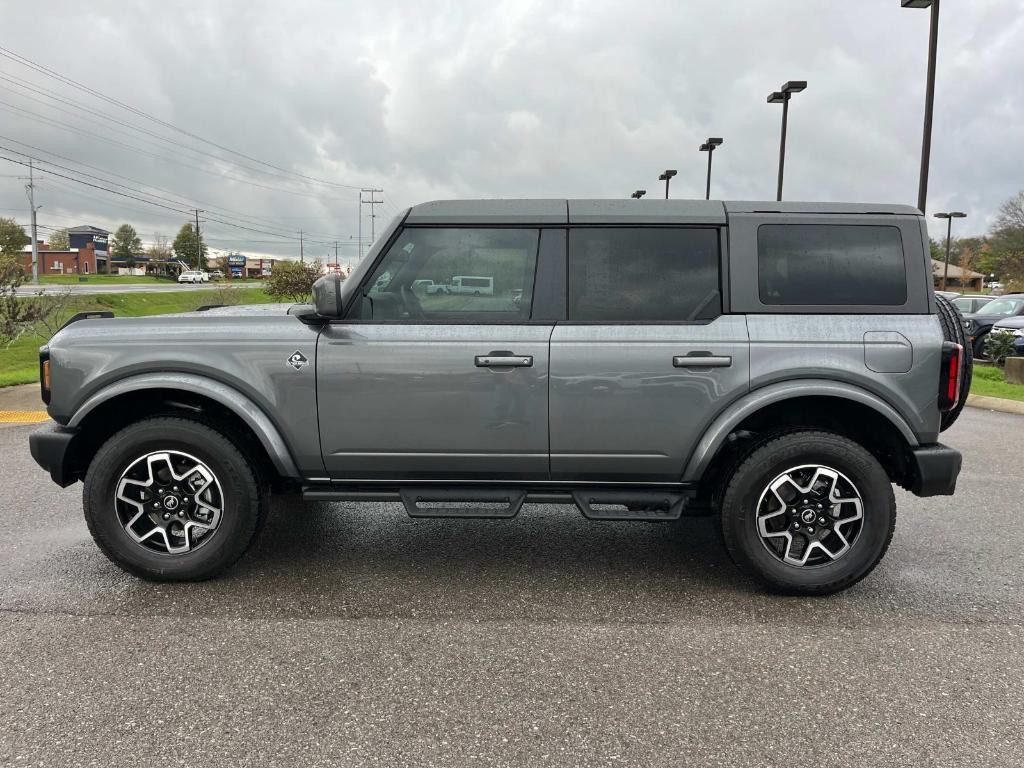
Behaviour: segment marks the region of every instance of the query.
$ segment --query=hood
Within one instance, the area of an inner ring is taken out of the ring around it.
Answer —
[[[306,305],[297,305],[289,303],[272,303],[268,304],[237,305],[229,306],[215,306],[211,305],[207,308],[202,308],[188,312],[177,313],[155,316],[153,317],[189,317],[198,314],[205,317],[222,316],[272,316],[289,314],[292,307],[300,307]]]
[[[1008,317],[1000,319],[995,322],[994,328],[1019,329],[1024,328],[1024,316],[1016,316],[1012,317]]]

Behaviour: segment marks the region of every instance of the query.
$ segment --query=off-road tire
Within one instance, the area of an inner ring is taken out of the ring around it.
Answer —
[[[103,444],[91,462],[85,478],[83,493],[83,509],[89,530],[99,548],[112,562],[133,575],[153,581],[200,581],[214,577],[233,565],[252,544],[265,519],[268,503],[266,485],[258,480],[253,465],[234,442],[213,427],[188,418],[159,416],[134,423],[116,433]],[[223,495],[223,511],[219,526],[211,535],[211,540],[191,551],[179,554],[149,551],[129,537],[116,512],[114,500],[117,483],[126,468],[140,457],[153,452],[167,450],[184,452],[202,461],[217,476]]]
[[[875,457],[860,445],[845,437],[831,432],[805,430],[792,432],[766,442],[747,456],[729,479],[722,502],[721,527],[726,549],[737,566],[773,591],[785,594],[810,595],[826,595],[846,589],[869,574],[885,554],[894,532],[896,517],[895,499],[889,478]],[[771,553],[759,534],[757,524],[757,507],[762,493],[774,478],[793,467],[810,464],[827,466],[845,475],[857,487],[863,502],[863,518],[861,530],[846,553],[830,563],[812,566],[796,566],[787,564]]]
[[[963,380],[961,384],[960,396],[956,404],[949,410],[941,414],[940,425],[940,431],[944,431],[953,425],[959,416],[965,405],[969,392],[973,374],[974,350],[965,330],[963,316],[951,301],[942,295],[936,294],[937,314],[941,322],[944,340],[959,344],[963,349]]]

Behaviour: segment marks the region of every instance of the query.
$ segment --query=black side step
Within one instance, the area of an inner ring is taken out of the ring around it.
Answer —
[[[572,491],[573,499],[584,516],[591,520],[650,521],[679,519],[689,494],[675,492],[583,489]]]
[[[416,518],[430,517],[453,518],[489,518],[510,519],[518,514],[526,498],[526,491],[514,489],[489,489],[420,487],[400,489],[401,500],[410,516]],[[461,503],[465,506],[444,506],[441,502]],[[473,502],[491,504],[495,506],[472,506]],[[426,504],[436,504],[436,506],[420,506]]]

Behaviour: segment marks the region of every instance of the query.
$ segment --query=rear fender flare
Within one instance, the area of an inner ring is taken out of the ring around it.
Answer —
[[[907,422],[893,407],[877,396],[865,390],[850,384],[820,380],[796,380],[773,384],[751,392],[729,406],[727,410],[718,416],[705,431],[686,465],[682,478],[683,482],[698,482],[729,435],[745,419],[760,410],[777,402],[800,397],[830,397],[850,400],[869,407],[887,419],[899,432],[909,447],[916,447],[920,442]]]

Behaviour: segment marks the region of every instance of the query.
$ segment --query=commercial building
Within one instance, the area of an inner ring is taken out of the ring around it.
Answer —
[[[948,269],[948,279],[946,283],[946,290],[959,290],[965,292],[979,292],[983,289],[984,274],[964,269],[950,262]],[[932,259],[932,266],[933,284],[936,290],[941,289],[946,267],[945,262]]]
[[[97,273],[99,264],[106,265],[106,257],[100,260],[92,242],[88,242],[88,247],[82,248],[71,248],[67,250],[53,250],[47,243],[37,243],[39,275],[88,275]],[[31,246],[26,246],[20,255],[20,263],[26,275],[32,275],[32,253]]]
[[[82,225],[67,229],[70,249],[81,251],[91,249],[95,255],[93,266],[93,272],[109,272],[108,250],[109,232],[99,228],[88,225]]]

